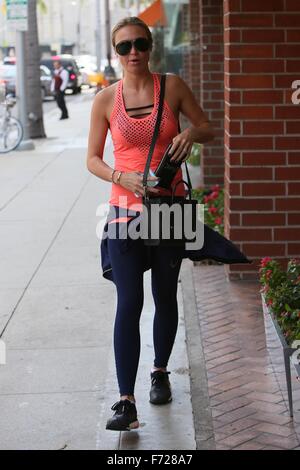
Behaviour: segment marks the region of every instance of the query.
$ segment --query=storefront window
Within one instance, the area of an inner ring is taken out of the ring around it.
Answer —
[[[188,4],[188,0],[164,0],[163,3],[166,19],[166,26],[162,26],[158,25],[152,28],[154,42],[154,46],[151,61],[151,69],[161,73],[168,72],[183,75],[184,65],[184,58],[187,54],[189,46],[188,15],[189,13]]]

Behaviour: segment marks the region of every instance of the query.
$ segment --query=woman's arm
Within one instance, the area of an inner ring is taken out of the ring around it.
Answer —
[[[191,90],[185,82],[180,77],[175,75],[176,76],[172,76],[172,86],[176,91],[179,101],[179,111],[190,121],[192,125],[176,136],[173,140],[173,146],[170,152],[174,152],[171,160],[177,161],[185,159],[186,156],[190,154],[194,142],[201,143],[205,143],[214,139],[215,135],[214,130],[210,122],[200,106]]]
[[[109,96],[106,89],[97,94],[94,100],[91,112],[90,127],[88,142],[87,163],[88,170],[96,176],[106,181],[116,183],[117,177],[115,172],[113,176],[114,169],[112,168],[103,161],[103,154],[108,128],[108,123],[106,115],[106,111],[108,104]],[[125,188],[137,194],[142,195],[144,194],[144,189],[142,183],[142,176],[137,172],[122,172],[121,176],[118,183]],[[160,193],[157,189],[148,187],[148,191],[151,193]],[[149,177],[148,180],[157,180],[157,177]]]
[[[88,170],[96,176],[106,181],[112,181],[111,178],[113,169],[103,161],[103,154],[108,128],[108,123],[105,112],[107,103],[105,92],[100,92],[95,96],[91,112],[89,136],[88,139],[87,164]]]

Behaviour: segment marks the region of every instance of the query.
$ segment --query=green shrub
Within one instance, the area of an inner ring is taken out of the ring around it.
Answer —
[[[285,271],[281,268],[278,262],[268,257],[264,257],[261,261],[259,273],[260,273],[260,281],[262,285],[261,291],[264,296],[267,305],[277,321],[283,333],[288,344],[291,345],[294,340],[300,340],[300,260],[293,259],[288,262],[287,270]]]
[[[200,188],[192,190],[192,197],[198,200],[202,204],[204,205],[204,222],[209,226],[223,235],[224,233],[224,191],[219,185],[215,185],[210,189],[206,189]]]
[[[194,166],[200,166],[201,160],[201,155],[202,145],[198,143],[194,143],[192,148],[190,156],[188,159],[188,163]]]

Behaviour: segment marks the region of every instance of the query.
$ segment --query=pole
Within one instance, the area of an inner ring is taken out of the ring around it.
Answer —
[[[105,17],[106,37],[106,48],[107,56],[108,66],[111,67],[111,53],[110,34],[110,28],[111,30],[110,23],[110,15],[109,0],[105,0]]]
[[[136,0],[136,15],[138,16],[140,12],[140,0]]]
[[[130,0],[125,0],[125,4],[126,14],[129,18],[130,15],[130,7],[129,3],[130,5]]]
[[[22,141],[16,150],[31,150],[35,148],[32,140],[30,140],[29,130],[28,113],[28,106],[26,88],[26,79],[23,78],[26,77],[26,61],[25,38],[25,31],[19,31],[19,29],[16,33],[16,52],[17,74],[17,86],[18,94],[17,92],[18,102],[18,117],[22,124],[24,132]]]
[[[77,35],[77,54],[80,55],[81,51],[81,22],[82,4],[82,0],[79,0],[78,7],[78,15],[76,31]]]
[[[96,28],[95,32],[96,40],[96,48],[97,66],[97,70],[101,72],[101,27],[100,20],[101,22],[100,7],[100,0],[95,0],[96,2]]]

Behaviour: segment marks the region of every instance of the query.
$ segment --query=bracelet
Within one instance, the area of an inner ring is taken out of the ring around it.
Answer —
[[[114,169],[112,172],[111,177],[111,181],[114,182],[113,179],[114,174],[117,170]]]
[[[120,178],[123,172],[121,171],[120,171],[117,178],[116,183],[116,184],[120,184]]]

